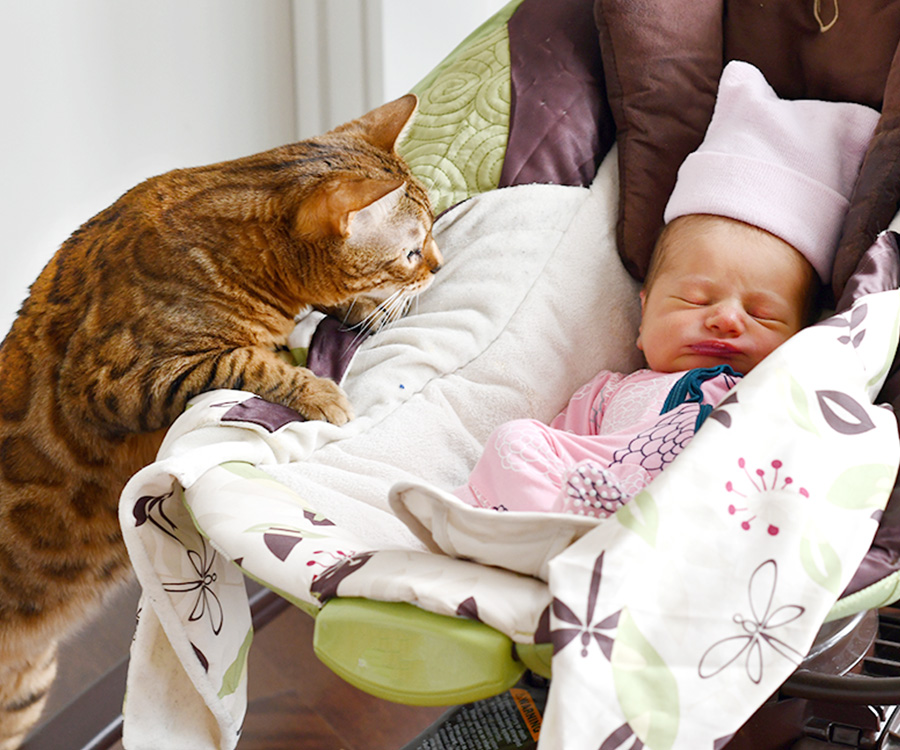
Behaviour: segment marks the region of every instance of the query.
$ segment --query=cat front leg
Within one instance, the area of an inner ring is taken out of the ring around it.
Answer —
[[[327,421],[340,426],[353,418],[352,407],[343,389],[330,379],[317,376],[309,369],[288,364],[270,350],[255,346],[237,348],[217,355],[211,364],[211,370],[204,373],[205,368],[197,368],[196,378],[186,378],[185,386],[191,397],[201,392],[221,388],[232,388],[252,392],[267,400],[285,405],[293,409],[306,419]]]
[[[345,424],[353,415],[349,401],[341,388],[331,380],[318,377],[310,370],[288,364],[279,358],[274,351],[260,346],[206,349],[162,355],[149,354],[129,368],[117,372],[105,367],[90,355],[72,359],[59,375],[60,412],[78,435],[86,431],[105,439],[120,440],[130,433],[147,433],[168,427],[185,409],[189,400],[200,393],[221,389],[245,390],[293,409],[306,419],[327,421],[337,425]]]

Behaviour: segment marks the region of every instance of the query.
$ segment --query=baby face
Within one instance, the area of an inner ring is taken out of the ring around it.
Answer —
[[[807,261],[789,244],[771,234],[731,219],[702,215],[691,215],[675,220],[664,234],[661,263],[648,288],[641,293],[642,319],[638,343],[651,369],[662,372],[673,372],[725,364],[745,374],[804,325],[813,272]]]

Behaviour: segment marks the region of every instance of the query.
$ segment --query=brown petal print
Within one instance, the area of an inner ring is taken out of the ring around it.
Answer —
[[[823,390],[816,392],[819,406],[826,421],[830,427],[841,434],[854,435],[865,433],[875,428],[874,424],[862,405],[846,393],[835,391]],[[853,419],[846,419],[832,407],[832,403],[848,414]]]

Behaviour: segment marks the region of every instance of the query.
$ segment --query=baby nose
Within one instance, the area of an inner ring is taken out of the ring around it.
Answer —
[[[743,331],[744,325],[744,317],[742,308],[737,304],[725,301],[717,304],[709,308],[709,312],[706,323],[708,328],[722,334],[737,334]]]

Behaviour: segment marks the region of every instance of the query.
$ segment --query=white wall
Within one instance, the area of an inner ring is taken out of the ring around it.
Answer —
[[[484,21],[507,4],[507,0],[391,0],[383,0],[382,12],[384,56],[383,80],[385,100],[391,100],[407,92],[463,40]]]
[[[0,3],[0,89],[3,93],[3,115],[0,122],[0,332],[5,333],[29,285],[58,246],[75,228],[142,179],[174,167],[200,164],[243,155],[294,139],[291,10],[289,0],[55,0]]]
[[[293,0],[293,21],[294,25],[297,132],[299,138],[305,138],[325,131],[383,103],[382,66],[381,9],[383,2],[391,3],[395,0]]]
[[[1,0],[0,5],[0,90],[4,99],[0,122],[0,337],[7,331],[28,287],[55,250],[74,229],[142,179],[169,169],[237,157],[325,130],[405,92],[506,0],[139,0]]]
[[[296,47],[297,113],[298,137],[306,137],[329,129],[385,102],[405,94],[479,25],[509,1],[502,0],[293,0]]]

